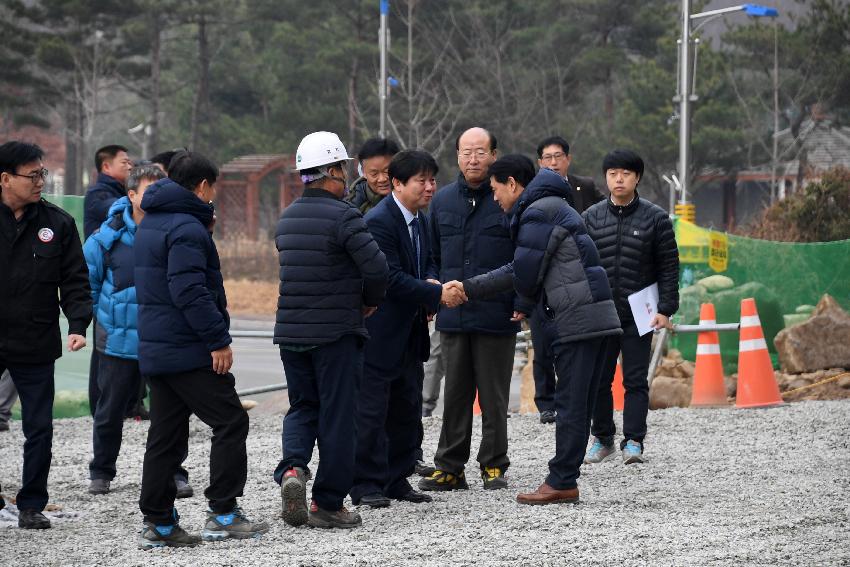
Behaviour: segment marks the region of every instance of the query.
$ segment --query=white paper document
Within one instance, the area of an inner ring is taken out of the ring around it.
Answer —
[[[659,296],[658,285],[655,283],[647,287],[628,296],[629,303],[638,332],[642,336],[654,330],[651,326],[652,321],[657,313],[657,307]]]

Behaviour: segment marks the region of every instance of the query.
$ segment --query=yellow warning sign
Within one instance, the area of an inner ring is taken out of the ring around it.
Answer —
[[[728,237],[724,232],[709,231],[709,266],[716,272],[723,272],[727,270],[728,264]]]

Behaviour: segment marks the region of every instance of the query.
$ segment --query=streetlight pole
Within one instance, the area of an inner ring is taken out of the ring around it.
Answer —
[[[386,138],[387,96],[388,81],[387,72],[387,39],[389,4],[389,0],[380,0],[380,28],[379,35],[380,63],[379,95],[380,111],[379,137]]]
[[[691,187],[690,167],[691,105],[697,98],[692,92],[691,82],[694,71],[691,56],[691,21],[704,18],[713,19],[734,12],[743,12],[752,17],[777,17],[778,13],[777,9],[753,4],[746,4],[691,14],[691,0],[682,0],[682,30],[679,44],[678,94],[674,101],[679,102],[679,176],[681,187],[679,202],[676,206],[676,213],[689,220],[694,220],[695,213],[692,205],[688,205],[688,193]],[[697,30],[708,21],[706,20],[697,26]]]

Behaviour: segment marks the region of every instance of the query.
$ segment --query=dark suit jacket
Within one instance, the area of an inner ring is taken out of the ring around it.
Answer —
[[[408,229],[401,211],[391,196],[384,199],[364,216],[370,232],[385,256],[389,269],[389,281],[385,298],[373,315],[365,320],[370,337],[365,349],[365,365],[375,370],[391,373],[400,368],[406,352],[424,362],[429,357],[429,341],[427,314],[437,312],[443,287],[423,280],[436,278],[437,271],[431,255],[429,224],[424,212],[420,211],[420,280],[416,276],[415,253]]]
[[[579,214],[583,213],[586,209],[598,202],[603,200],[604,198],[596,188],[594,179],[587,177],[576,176],[568,173],[567,177],[567,181],[572,189],[572,194],[574,202],[573,206]]]

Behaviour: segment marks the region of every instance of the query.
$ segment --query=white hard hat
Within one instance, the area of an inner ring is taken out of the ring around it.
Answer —
[[[302,171],[336,163],[350,159],[344,146],[337,134],[319,130],[304,137],[297,148],[295,170]]]

